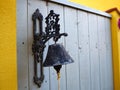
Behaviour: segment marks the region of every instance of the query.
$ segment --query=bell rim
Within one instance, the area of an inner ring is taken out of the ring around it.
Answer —
[[[57,64],[59,63],[56,64],[50,65],[44,65],[43,63],[43,67],[51,67],[59,65],[64,65],[74,63],[73,59],[71,62],[65,62],[61,64],[62,63]]]

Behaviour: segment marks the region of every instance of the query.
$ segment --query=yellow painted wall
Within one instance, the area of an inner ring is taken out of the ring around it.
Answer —
[[[120,29],[118,27],[118,22],[117,24],[119,17],[120,19],[120,15],[115,11],[114,11],[110,13],[112,15],[111,24],[112,41],[112,51],[113,55],[112,53],[113,61],[113,67],[114,83],[114,90],[120,90]],[[106,10],[116,7],[119,11],[120,9],[120,0],[68,0],[85,6],[86,6],[97,9],[98,10],[106,11]]]
[[[17,73],[16,69],[17,71],[16,64],[17,66],[16,59],[16,0],[0,0],[0,90],[17,90]]]
[[[100,10],[103,10],[104,11],[109,9],[110,8],[116,7],[120,9],[120,0],[68,0],[79,4],[86,6]]]
[[[111,22],[111,26],[112,30],[111,28],[112,36],[112,47],[113,49],[112,48],[113,52],[113,65],[114,79],[114,90],[120,90],[120,29],[118,27],[118,19],[120,18],[116,11],[112,11],[114,12],[111,12],[112,17]]]

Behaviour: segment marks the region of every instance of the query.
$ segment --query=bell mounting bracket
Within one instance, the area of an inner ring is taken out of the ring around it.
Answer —
[[[41,87],[41,85],[43,82],[44,78],[43,63],[43,53],[46,46],[47,45],[45,45],[48,40],[52,38],[54,39],[52,40],[56,43],[61,36],[67,36],[67,33],[62,33],[58,32],[60,31],[60,24],[58,24],[59,18],[59,14],[54,13],[54,12],[52,9],[46,18],[45,19],[46,26],[45,29],[44,33],[43,31],[43,17],[41,13],[40,14],[39,9],[35,9],[37,10],[33,13],[32,17],[33,25],[33,39],[32,50],[34,57],[34,75],[33,79],[35,84],[39,87]],[[38,73],[37,70],[38,72],[38,63],[40,66],[40,76],[38,76],[39,71]],[[37,30],[37,26],[38,28],[40,30]],[[38,23],[37,21],[38,19]]]

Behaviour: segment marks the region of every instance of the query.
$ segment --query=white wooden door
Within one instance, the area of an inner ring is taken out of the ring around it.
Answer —
[[[59,41],[59,43],[63,44],[66,49],[71,56],[74,60],[74,63],[68,65],[64,65],[61,70],[60,89],[61,90],[113,90],[113,84],[112,67],[111,42],[110,21],[110,15],[106,14],[106,13],[91,9],[75,4],[70,3],[66,1],[64,2],[63,0],[59,1],[55,0],[51,0],[51,2],[47,2],[43,0],[17,0],[17,45],[18,67],[18,90],[58,90],[58,84],[56,72],[53,68],[53,67],[48,68],[44,68],[44,72],[45,78],[41,88],[38,88],[33,82],[33,72],[34,74],[33,65],[32,45],[33,41],[33,34],[32,15],[35,11],[38,8],[43,16],[43,32],[45,29],[45,18],[48,14],[50,10],[54,10],[55,13],[60,14],[60,20],[59,22],[61,26],[60,28],[60,32],[65,32],[69,34],[66,38],[62,37]],[[52,39],[46,44],[47,46],[44,53],[44,58],[45,58],[47,51],[48,44],[49,45],[53,43]]]

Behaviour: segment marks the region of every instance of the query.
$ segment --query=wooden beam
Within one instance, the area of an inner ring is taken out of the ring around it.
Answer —
[[[105,11],[105,12],[109,13],[115,11],[120,15],[120,10],[119,12],[118,8],[114,7],[116,8],[112,8]]]

